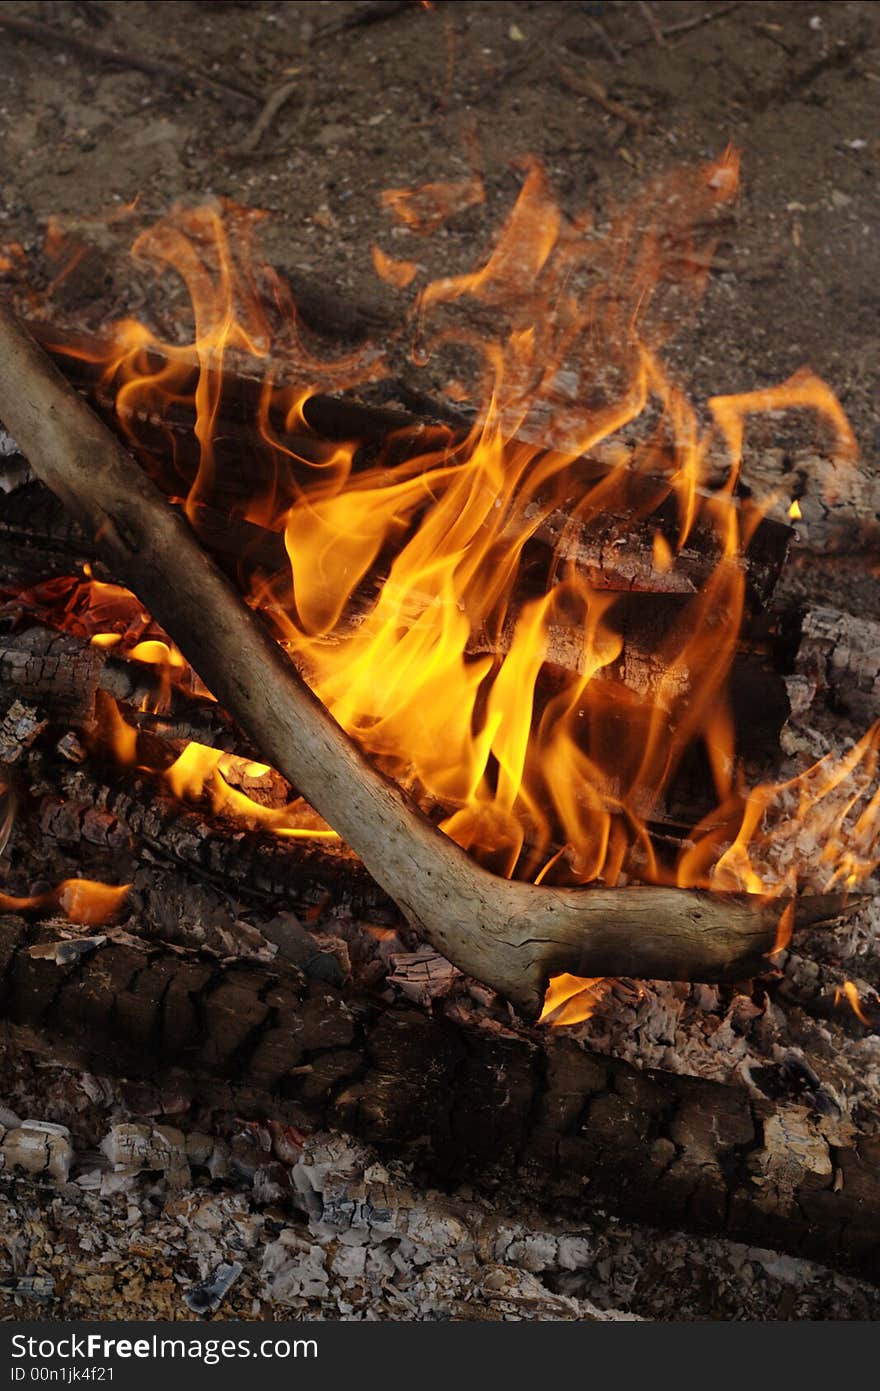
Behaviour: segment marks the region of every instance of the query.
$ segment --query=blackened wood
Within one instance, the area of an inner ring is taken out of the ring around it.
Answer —
[[[111,650],[91,645],[88,640],[44,626],[33,625],[11,633],[0,632],[0,710],[14,698],[35,706],[55,722],[91,729],[96,717],[96,695],[99,690],[119,701],[126,719],[137,727],[168,740],[194,741],[252,758],[255,749],[215,702],[170,684],[161,667],[148,662],[114,655]]]
[[[336,840],[283,839],[266,830],[233,825],[203,808],[191,809],[163,791],[157,779],[127,779],[101,785],[82,770],[61,777],[61,791],[42,794],[33,812],[38,832],[44,840],[71,851],[135,859],[137,850],[147,849],[155,859],[185,867],[192,875],[244,899],[286,906],[306,915],[331,903],[336,908],[365,916],[397,914],[395,907],[348,848]]]
[[[39,626],[17,634],[0,635],[0,709],[15,699],[37,706],[57,720],[80,726],[90,724],[94,718],[95,696],[105,662],[105,653],[73,636]]]
[[[558,1216],[607,1211],[653,1223],[711,1232],[810,1257],[880,1280],[880,1138],[840,1134],[832,1122],[803,1108],[754,1097],[745,1087],[647,1070],[586,1050],[565,1035],[481,1023],[459,1011],[453,1017],[431,1016],[305,980],[292,968],[258,966],[108,941],[66,966],[29,948],[61,941],[59,929],[0,918],[0,1004],[12,1039],[58,1060],[134,1078],[246,1116],[274,1118],[303,1127],[340,1126],[372,1142],[389,1155],[409,1157],[434,1182],[471,1182],[485,1191],[514,1183],[523,1195],[551,1204]]]
[[[876,986],[842,968],[789,951],[782,965],[782,972],[778,979],[769,983],[769,991],[787,1006],[796,1006],[814,1017],[834,1020],[858,1037],[867,1031],[880,1032],[880,998]],[[858,959],[851,971],[862,971],[865,965]]]
[[[744,460],[742,481],[762,506],[772,501],[770,516],[780,522],[785,518],[792,501],[796,501],[799,516],[793,525],[792,554],[797,557],[857,556],[874,565],[880,557],[880,476],[870,460],[861,460],[843,452],[787,451],[775,447],[748,455]]]
[[[861,615],[848,614],[827,605],[813,605],[794,619],[797,647],[792,670],[803,684],[798,693],[800,702],[798,713],[802,717],[808,707],[822,701],[836,713],[846,715],[860,728],[868,728],[880,715],[880,623]]]

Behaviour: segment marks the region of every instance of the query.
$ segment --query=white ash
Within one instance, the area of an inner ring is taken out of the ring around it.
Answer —
[[[0,1248],[5,1246],[10,1275],[1,1293],[20,1317],[34,1299],[47,1302],[50,1316],[185,1318],[219,1310],[229,1318],[576,1320],[709,1317],[869,1318],[880,1314],[880,1291],[811,1263],[723,1240],[664,1234],[603,1219],[574,1226],[528,1210],[503,1212],[465,1190],[450,1196],[414,1188],[403,1166],[383,1164],[370,1148],[335,1134],[304,1136],[278,1124],[250,1126],[256,1150],[286,1173],[286,1201],[260,1202],[256,1184],[228,1168],[221,1189],[209,1174],[219,1152],[224,1167],[232,1148],[227,1139],[203,1132],[123,1121],[109,1127],[96,1151],[82,1151],[72,1137],[70,1178],[47,1168],[20,1178],[0,1214]],[[802,1130],[767,1148],[766,1182],[787,1182],[786,1156],[794,1142],[804,1163],[813,1162],[810,1135]],[[102,1172],[124,1178],[124,1186],[105,1191],[81,1180],[97,1160]],[[32,1120],[30,1133],[65,1140],[64,1126]],[[56,1081],[83,1096],[79,1075],[57,1070]],[[108,1098],[103,1088],[100,1102],[120,1109],[119,1092]]]
[[[579,1037],[590,1048],[645,1068],[649,1067],[731,1083],[745,1083],[757,1095],[768,1095],[760,1083],[769,1068],[777,1070],[782,1098],[787,1099],[787,1078],[795,1084],[790,1098],[847,1119],[859,1116],[861,1130],[878,1127],[877,1099],[880,1094],[880,1036],[870,1033],[854,1036],[835,1020],[814,1019],[796,1008],[779,1009],[766,992],[757,991],[758,998],[721,988],[644,980],[636,998],[616,984],[590,1020],[567,1030],[569,1036]],[[811,1073],[817,1077],[817,1086],[800,1080]],[[843,1015],[850,1008],[845,1000],[839,1006]]]
[[[405,997],[420,1005],[429,1006],[433,999],[447,995],[462,973],[431,947],[422,945],[415,952],[390,954],[389,961],[391,969],[387,978],[388,984],[397,987]]]
[[[9,765],[16,764],[27,752],[48,726],[48,721],[40,718],[36,708],[25,704],[16,699],[8,709],[0,723],[0,762]]]
[[[62,1184],[67,1181],[73,1156],[70,1134],[66,1127],[45,1121],[25,1120],[15,1127],[6,1129],[0,1125],[0,1172],[10,1173],[19,1170],[29,1174],[46,1174]]]

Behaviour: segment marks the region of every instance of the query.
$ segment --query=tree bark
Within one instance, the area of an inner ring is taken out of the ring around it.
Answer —
[[[880,715],[880,623],[862,615],[855,616],[825,605],[813,605],[800,616],[798,645],[793,665],[796,683],[792,688],[792,703],[801,719],[818,702],[823,702],[837,715],[845,715],[860,729],[867,729]]]
[[[592,1052],[560,1034],[481,1023],[460,1010],[451,1018],[385,1006],[372,997],[347,996],[329,984],[306,983],[292,967],[265,967],[96,939],[73,938],[77,954],[70,950],[70,933],[0,917],[0,985],[9,1038],[61,1062],[123,1075],[239,1116],[269,1117],[301,1127],[342,1126],[394,1155],[411,1157],[432,1181],[475,1183],[484,1191],[515,1182],[523,1195],[551,1204],[557,1216],[582,1215],[590,1208],[663,1225],[710,1231],[854,1269],[880,1279],[880,1139],[839,1134],[834,1122],[801,1108],[754,1097],[745,1087],[647,1070]]]

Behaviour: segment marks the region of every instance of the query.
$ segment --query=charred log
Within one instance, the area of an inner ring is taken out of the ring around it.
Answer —
[[[880,1032],[880,996],[875,986],[857,976],[849,974],[839,967],[791,952],[786,955],[780,978],[770,986],[774,996],[788,1006],[795,1006],[817,1018],[845,1021],[853,1032],[859,1034],[865,1031]]]
[[[408,1155],[435,1181],[477,1183],[483,1190],[514,1181],[523,1194],[552,1204],[558,1213],[584,1215],[588,1208],[755,1241],[880,1277],[879,1140],[840,1134],[832,1121],[799,1106],[771,1103],[742,1088],[675,1074],[648,1072],[586,1050],[568,1038],[479,1023],[459,1010],[452,1018],[383,1006],[371,997],[348,998],[328,984],[307,984],[293,968],[254,966],[104,940],[71,939],[50,926],[29,927],[18,918],[0,918],[0,986],[9,1037],[56,1059],[161,1085],[230,1108],[237,1115],[279,1119],[306,1129],[325,1124],[341,1126],[392,1153]]]
[[[580,975],[622,975],[701,980],[747,975],[775,943],[781,905],[746,895],[718,895],[661,888],[570,890],[504,880],[479,867],[428,820],[403,791],[371,765],[305,685],[267,631],[201,549],[191,531],[5,309],[0,309],[0,412],[37,472],[95,537],[99,553],[139,597],[179,646],[199,676],[276,767],[357,853],[378,884],[395,899],[409,921],[442,955],[528,1012],[539,1012],[549,977],[567,970]],[[808,916],[832,917],[842,911],[842,897],[814,900]]]
[[[236,827],[203,809],[191,810],[161,791],[155,780],[100,786],[79,771],[63,781],[63,794],[44,794],[33,810],[37,831],[45,841],[77,852],[80,858],[92,852],[106,865],[110,857],[123,858],[127,870],[132,865],[135,851],[144,849],[161,862],[180,865],[197,878],[247,900],[280,904],[307,915],[331,901],[337,909],[368,915],[395,911],[392,902],[373,881],[357,858],[340,841],[303,838],[288,842],[264,830]]]
[[[138,728],[171,741],[192,740],[246,757],[254,757],[253,746],[214,702],[172,684],[159,666],[133,658],[119,657],[76,636],[41,626],[30,626],[16,633],[0,634],[0,710],[14,698],[36,706],[54,722],[91,730],[96,717],[96,698],[99,690],[119,702],[128,721]]]
[[[880,716],[880,623],[863,616],[856,617],[831,607],[817,605],[808,609],[794,622],[796,651],[792,665],[794,676],[789,685],[794,709],[801,719],[811,709],[820,709],[823,704],[834,713],[848,718],[860,729],[865,729]]]
[[[621,686],[640,699],[664,686],[670,695],[687,684],[688,672],[682,665],[676,687],[670,686],[664,647],[680,647],[686,639],[689,601],[687,594],[619,594],[607,622],[622,637],[622,655],[595,673],[594,690],[600,694],[603,682]],[[41,484],[33,482],[0,499],[0,535],[6,543],[0,553],[0,574],[19,584],[29,584],[65,569],[57,560],[68,546],[72,571],[93,548],[70,522],[62,506]],[[780,733],[789,713],[789,701],[782,673],[787,668],[766,638],[760,621],[743,631],[734,659],[729,684],[739,753],[750,763],[774,759]],[[281,534],[200,506],[191,519],[201,542],[232,581],[246,592],[272,578],[280,603],[289,598],[289,564]],[[167,737],[188,737],[219,747],[245,752],[249,743],[242,734],[231,740],[222,715],[186,702],[175,692],[167,719],[137,715],[137,723]],[[538,694],[553,695],[569,673],[580,673],[585,662],[584,612],[560,613],[547,629],[545,663]],[[512,610],[500,632],[474,631],[468,645],[468,653],[502,655],[512,643],[520,605],[547,591],[554,559],[545,546],[527,551]],[[342,628],[350,632],[363,622],[374,604],[381,575],[375,575],[359,589],[347,609]],[[129,697],[125,692],[133,677],[112,665],[101,678],[102,686],[132,707],[143,703],[139,695]],[[696,821],[712,809],[705,799],[694,802],[690,792],[686,799]],[[705,790],[712,785],[707,768],[700,762],[696,780]],[[139,693],[148,695],[148,677],[142,671],[136,681]],[[106,684],[112,675],[119,680],[119,693]],[[92,571],[104,574],[91,554]],[[612,701],[606,718],[616,719]],[[672,807],[683,801],[681,796],[673,796]]]

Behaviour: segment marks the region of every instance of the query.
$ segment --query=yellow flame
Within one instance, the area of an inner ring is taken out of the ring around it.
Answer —
[[[574,1025],[589,1020],[610,983],[602,978],[581,978],[564,972],[549,983],[538,1024],[550,1024],[558,1027]]]
[[[272,771],[265,765],[252,763],[192,741],[169,768],[165,769],[164,776],[175,795],[183,801],[198,802],[207,791],[216,814],[228,814],[242,822],[259,825],[282,837],[333,840],[338,840],[337,834],[322,823],[300,798],[283,808],[271,808],[264,806],[227,782],[223,775],[224,766],[228,768],[237,760],[252,777]]]

